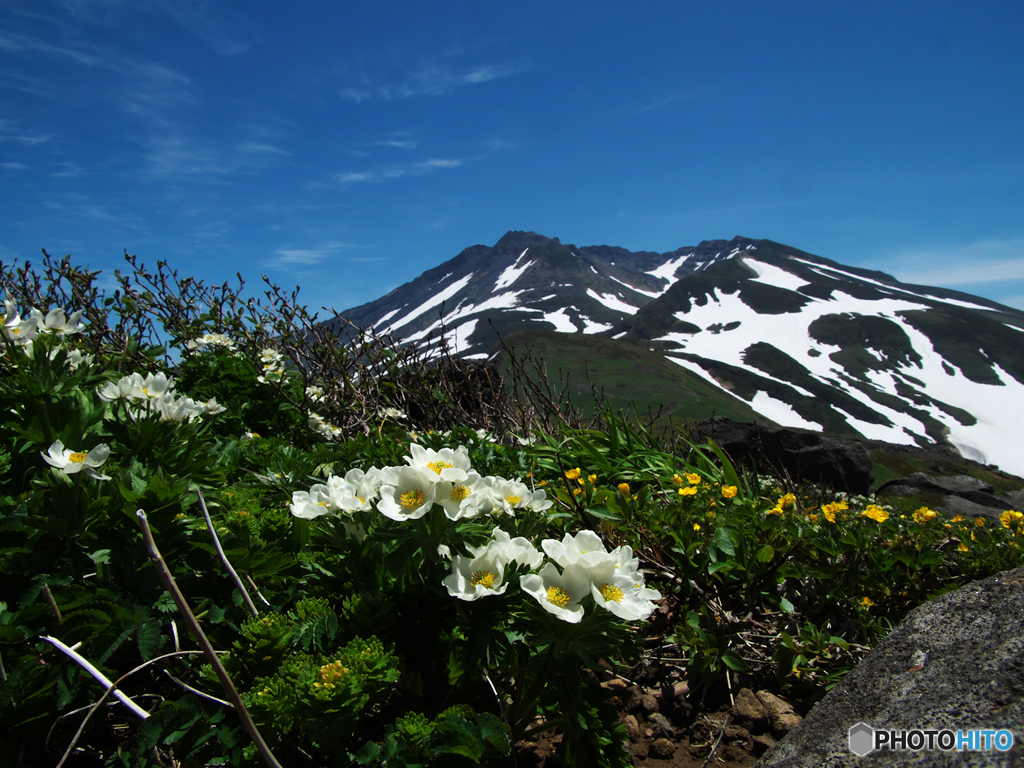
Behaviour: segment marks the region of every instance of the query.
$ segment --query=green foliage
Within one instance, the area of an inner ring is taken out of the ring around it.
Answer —
[[[825,488],[795,488],[739,472],[713,443],[663,445],[653,432],[606,411],[600,428],[588,428],[537,389],[513,409],[489,368],[426,364],[378,339],[350,349],[312,331],[310,315],[272,287],[262,315],[225,288],[212,291],[165,270],[150,275],[133,263],[136,282],[119,277],[123,292],[113,299],[93,291],[91,273],[49,262],[51,284],[4,271],[5,294],[27,317],[31,302],[44,297],[43,310],[81,300],[90,325],[82,332],[36,329],[31,349],[5,330],[0,351],[0,567],[0,745],[42,765],[67,746],[103,688],[43,637],[70,644],[153,715],[139,723],[119,704],[90,720],[77,744],[111,765],[251,765],[257,757],[237,713],[215,701],[225,695],[209,661],[199,654],[142,541],[136,510],[143,509],[169,569],[271,748],[312,765],[442,766],[499,764],[534,726],[560,729],[564,765],[627,765],[623,728],[598,675],[668,652],[710,691],[727,674],[821,695],[912,607],[956,585],[1022,564],[1023,515],[1005,514],[1002,521],[944,520],[922,507],[878,507],[872,498],[845,498]],[[436,497],[421,513],[407,513],[417,494],[394,484],[408,470]],[[542,578],[541,548],[563,584],[533,589]],[[289,350],[289,361],[269,371],[261,356],[266,348]],[[474,495],[483,502],[465,512],[442,504]],[[568,574],[574,567],[588,587],[570,596]],[[480,404],[488,391],[498,399],[470,414],[458,397]],[[207,502],[216,543],[196,503],[198,489]],[[173,370],[158,339],[185,356]],[[583,555],[594,556],[611,575],[596,576]],[[440,480],[457,463],[464,479]],[[571,596],[578,614],[560,614]],[[661,633],[650,651],[640,638]]]

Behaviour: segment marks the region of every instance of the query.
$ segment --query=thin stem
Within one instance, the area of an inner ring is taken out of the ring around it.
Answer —
[[[197,489],[197,493],[201,509],[215,546],[222,561],[228,570],[235,582],[249,610],[254,616],[258,616],[258,611],[237,573],[233,568],[227,558],[217,536],[211,517],[207,509],[201,489]]]
[[[160,577],[190,629],[196,638],[219,679],[229,699],[233,704],[243,726],[254,742],[265,763],[273,768],[282,768],[263,739],[247,710],[238,692],[208,639],[203,632],[161,555],[154,540],[144,511],[140,508],[136,513],[141,526],[147,552]]]

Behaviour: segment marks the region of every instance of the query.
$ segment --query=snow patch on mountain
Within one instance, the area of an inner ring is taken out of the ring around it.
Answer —
[[[787,290],[796,291],[809,284],[809,282],[779,267],[746,256],[741,261],[757,273],[757,277],[750,279],[755,282],[760,282]]]
[[[643,290],[627,283],[613,276],[608,277],[618,283],[631,290],[653,299],[660,297],[663,293]]]
[[[421,315],[430,310],[440,306],[443,302],[455,295],[467,285],[473,277],[474,273],[470,273],[429,298],[422,304],[410,312],[394,323],[390,324],[391,329],[397,329],[402,327]]]
[[[526,247],[513,264],[506,268],[497,279],[495,285],[495,291],[502,291],[513,283],[531,266],[536,262],[531,260],[521,267],[519,266],[520,262],[530,249]]]
[[[750,405],[759,413],[779,425],[788,427],[801,428],[817,431],[823,430],[821,425],[807,420],[800,416],[790,404],[775,398],[766,392],[760,390],[755,393]]]
[[[588,296],[594,299],[606,307],[613,310],[623,312],[629,315],[633,315],[637,312],[638,308],[625,302],[619,297],[612,294],[602,294],[588,288],[586,292]]]
[[[576,311],[572,306],[567,308],[560,308],[557,312],[544,313],[543,319],[555,325],[555,330],[559,332],[576,333],[578,329],[567,313],[567,309],[572,309]]]
[[[678,279],[675,274],[681,266],[694,254],[691,252],[680,256],[665,263],[653,270],[645,273],[666,281],[665,290],[671,287]]]

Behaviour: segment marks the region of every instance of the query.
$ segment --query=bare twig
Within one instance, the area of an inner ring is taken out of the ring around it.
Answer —
[[[254,616],[258,616],[258,611],[237,573],[233,568],[228,560],[220,543],[209,513],[201,490],[197,488],[197,493],[201,509],[212,538],[216,549],[223,563],[231,575],[249,610]]]
[[[102,685],[135,714],[142,719],[150,718],[150,714],[136,704],[128,697],[120,691],[114,689],[115,684],[86,659],[59,640],[50,636],[44,636],[43,639],[49,642],[77,663]]]
[[[713,757],[719,746],[727,728],[730,722],[730,716],[726,715],[720,734],[714,746],[709,754],[702,764],[700,768],[706,768],[706,767]]]
[[[247,732],[253,740],[264,762],[273,768],[282,768],[257,729],[238,692],[208,639],[203,632],[161,555],[152,536],[145,513],[140,508],[136,513],[140,522],[148,556],[156,568],[161,579],[171,595],[180,613],[193,633],[211,664]]]

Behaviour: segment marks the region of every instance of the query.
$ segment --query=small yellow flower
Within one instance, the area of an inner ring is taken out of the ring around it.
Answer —
[[[1005,510],[999,517],[1001,524],[1008,529],[1016,522],[1020,522],[1024,517],[1024,513],[1012,510]]]
[[[694,523],[693,528],[694,531],[696,532],[701,530],[701,526],[697,523]]]
[[[581,471],[579,467],[572,469],[565,472],[565,477],[570,480],[574,480],[579,479],[581,475]]]
[[[870,597],[867,596],[863,597],[860,604],[866,607],[870,606],[874,603],[873,602]]]
[[[692,496],[696,494],[698,490],[696,486],[687,486],[689,487],[680,488],[678,493],[683,496]]]
[[[589,474],[588,479],[591,484],[592,485],[596,485],[597,475],[595,474]]]
[[[913,513],[913,518],[915,522],[921,523],[925,523],[935,518],[938,513],[926,507],[921,507]]]
[[[815,523],[817,519],[817,515],[811,513],[808,517],[809,521],[813,523],[814,521]]]
[[[980,528],[985,526],[985,518],[980,516],[975,518],[975,526]]]
[[[828,522],[835,523],[836,521],[835,517],[837,512],[847,508],[843,502],[834,502],[822,506],[821,511]]]
[[[778,500],[777,505],[783,509],[791,505],[795,504],[796,499],[795,495],[791,493],[787,493]]]
[[[700,475],[696,473],[688,473],[686,476],[687,481],[692,485],[699,485],[702,479]]]
[[[880,523],[885,522],[889,517],[889,513],[877,505],[869,504],[861,515],[865,516]]]
[[[723,486],[721,490],[722,496],[727,499],[733,499],[737,494],[738,490],[736,486]]]
[[[965,542],[961,541],[958,548],[959,551],[964,552],[968,551],[968,548]]]
[[[683,480],[679,474],[673,474],[671,481],[677,487],[682,485]]]
[[[624,496],[628,497],[630,494],[630,488],[627,483],[623,482],[617,486],[618,491]]]
[[[782,506],[777,505],[771,509],[766,512],[766,514],[772,515],[776,515],[783,516],[783,510]]]

